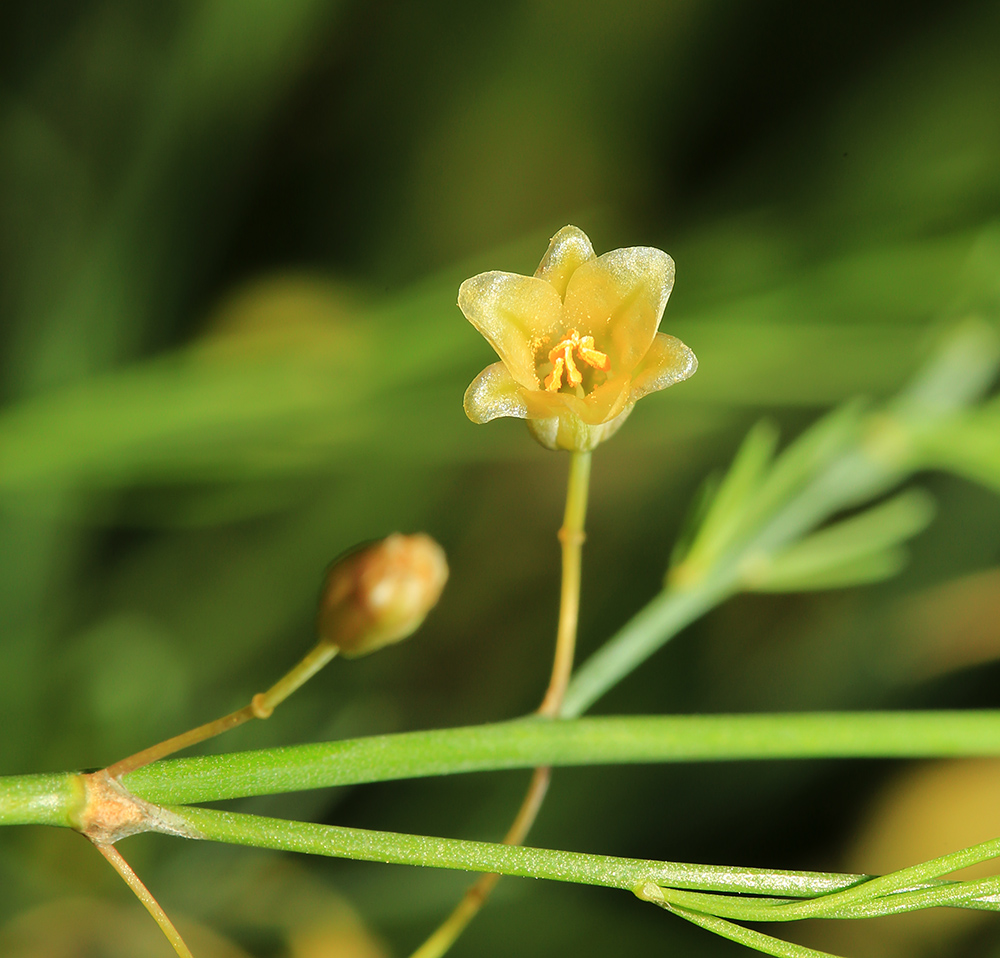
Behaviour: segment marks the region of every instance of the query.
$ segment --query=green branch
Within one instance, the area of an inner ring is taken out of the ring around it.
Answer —
[[[204,808],[168,806],[169,810],[206,840],[340,858],[452,869],[555,880],[630,890],[646,882],[703,891],[740,892],[788,897],[806,897],[842,891],[867,880],[869,876],[727,867],[631,859],[556,850],[367,830],[292,821]]]
[[[137,796],[158,804],[183,804],[342,785],[478,771],[552,766],[797,758],[928,758],[1000,755],[1000,711],[917,711],[593,718],[555,722],[534,718],[480,726],[369,737],[350,740],[163,761],[128,774],[123,781]]]
[[[676,906],[727,918],[757,921],[788,921],[806,918],[849,918],[870,917],[945,905],[993,910],[1000,908],[997,893],[1000,880],[993,878],[969,882],[940,882],[940,876],[956,869],[995,858],[1000,852],[1000,840],[994,840],[880,877],[846,874],[803,872],[641,860],[548,849],[305,823],[203,808],[170,805],[166,809],[202,839],[330,857],[538,878],[631,890],[644,899],[670,907]]]
[[[161,761],[127,774],[122,781],[136,796],[157,804],[185,804],[344,785],[480,771],[556,766],[770,759],[841,758],[932,758],[1000,755],[1000,711],[928,711],[589,718],[561,721],[528,718],[510,722]],[[79,777],[65,774],[0,777],[0,824],[70,825],[69,814],[80,802]]]
[[[83,790],[79,776],[68,773],[0,777],[0,825],[39,824],[67,827],[73,827],[72,812],[80,806],[83,799]]]

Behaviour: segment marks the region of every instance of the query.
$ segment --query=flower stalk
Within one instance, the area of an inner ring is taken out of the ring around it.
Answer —
[[[75,778],[74,784],[83,786],[68,814],[68,823],[87,838],[116,869],[156,921],[180,958],[193,957],[166,913],[113,845],[119,838],[145,831],[159,831],[187,837],[202,837],[188,831],[159,806],[142,801],[121,782],[123,776],[143,768],[178,751],[207,740],[254,719],[268,719],[276,708],[339,653],[352,657],[365,655],[412,635],[439,598],[449,575],[443,548],[426,534],[406,536],[397,533],[344,555],[328,571],[321,598],[317,626],[319,641],[303,658],[265,692],[254,695],[249,704],[225,716],[148,747],[97,772]]]
[[[463,405],[471,421],[483,423],[504,415],[524,419],[533,437],[547,448],[572,452],[564,520],[558,536],[562,547],[562,573],[556,645],[550,681],[537,715],[550,720],[560,715],[572,672],[579,615],[582,552],[592,449],[618,431],[639,398],[692,376],[698,365],[693,352],[676,338],[657,331],[674,281],[674,261],[661,250],[644,247],[616,250],[598,257],[585,233],[568,225],[554,235],[533,277],[496,271],[480,274],[462,283],[457,302],[467,318],[495,349],[501,361],[486,368],[467,389]],[[498,877],[493,874],[481,877],[452,914],[411,958],[441,958],[486,900]],[[550,767],[538,766],[516,818],[504,841],[507,845],[523,843],[542,804],[551,776]]]
[[[265,692],[254,695],[249,704],[229,714],[151,746],[108,766],[107,771],[110,776],[120,779],[124,775],[164,758],[174,753],[222,734],[251,720],[268,718],[276,707],[326,665],[340,650],[334,645],[321,641],[288,672]]]
[[[572,452],[571,457],[564,520],[558,534],[562,552],[562,570],[559,618],[554,659],[550,682],[538,712],[542,717],[553,718],[559,715],[572,672],[578,626],[581,584],[582,550],[585,539],[585,521],[588,498],[591,457],[591,452]]]
[[[559,716],[572,672],[578,627],[581,586],[582,550],[585,539],[585,523],[589,491],[591,452],[578,450],[571,453],[563,524],[558,533],[562,555],[559,617],[553,665],[548,686],[537,714],[550,720]],[[439,958],[447,952],[488,899],[500,876],[495,872],[480,877],[449,916],[413,954],[410,958]],[[536,766],[517,815],[503,841],[506,845],[521,845],[526,839],[544,801],[551,779],[551,766]]]

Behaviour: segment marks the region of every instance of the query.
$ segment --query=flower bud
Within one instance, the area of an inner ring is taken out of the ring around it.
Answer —
[[[318,629],[321,642],[336,646],[346,657],[360,656],[407,637],[415,631],[439,599],[449,573],[444,551],[437,542],[425,534],[405,535],[395,533],[383,540],[360,548],[337,561],[327,575],[320,603]]]

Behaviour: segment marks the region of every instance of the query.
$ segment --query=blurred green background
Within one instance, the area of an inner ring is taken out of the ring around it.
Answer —
[[[995,2],[835,4],[528,0],[487,5],[319,0],[12,1],[0,7],[0,774],[98,766],[243,704],[307,649],[324,564],[350,545],[394,531],[427,530],[445,544],[454,571],[443,601],[416,639],[366,660],[336,662],[274,716],[212,745],[220,750],[502,719],[533,709],[545,685],[556,618],[559,524],[567,458],[537,448],[517,421],[472,426],[461,411],[462,391],[493,354],[453,304],[461,279],[488,268],[531,273],[553,231],[570,222],[588,231],[598,252],[629,244],[664,247],[677,261],[678,281],[661,328],[685,339],[702,362],[695,380],[642,402],[624,430],[595,456],[581,633],[585,655],[655,594],[688,502],[704,475],[726,463],[749,424],[766,412],[791,436],[840,399],[892,394],[955,319],[1000,316],[1000,8]],[[696,624],[599,704],[608,713],[1000,705],[1000,501],[957,478],[930,476],[941,510],[902,577],[883,586],[819,595],[740,598]],[[994,762],[922,764],[846,762],[560,770],[532,839],[537,844],[634,857],[881,872],[1000,834],[1000,769]],[[203,957],[368,958],[406,954],[444,917],[470,879],[463,875],[287,857],[140,835],[123,850]],[[20,958],[167,955],[169,948],[121,882],[77,835],[27,828],[0,835],[0,952]],[[615,892],[506,880],[454,956],[657,954],[734,957],[745,952]],[[499,840],[517,804],[527,772],[373,786],[242,803],[242,808],[360,826]],[[856,956],[1000,956],[1000,924],[984,914],[933,914],[781,931]]]

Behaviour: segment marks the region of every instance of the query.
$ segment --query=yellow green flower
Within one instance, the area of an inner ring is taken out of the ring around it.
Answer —
[[[465,392],[464,407],[469,419],[480,424],[505,415],[525,419],[534,436],[547,448],[587,451],[614,433],[641,397],[691,377],[698,365],[694,353],[677,338],[657,331],[674,279],[674,262],[664,251],[646,247],[621,248],[596,257],[588,237],[576,227],[567,226],[557,232],[533,277],[499,271],[484,272],[463,282],[457,302],[467,318],[494,348],[501,360],[482,371]]]

